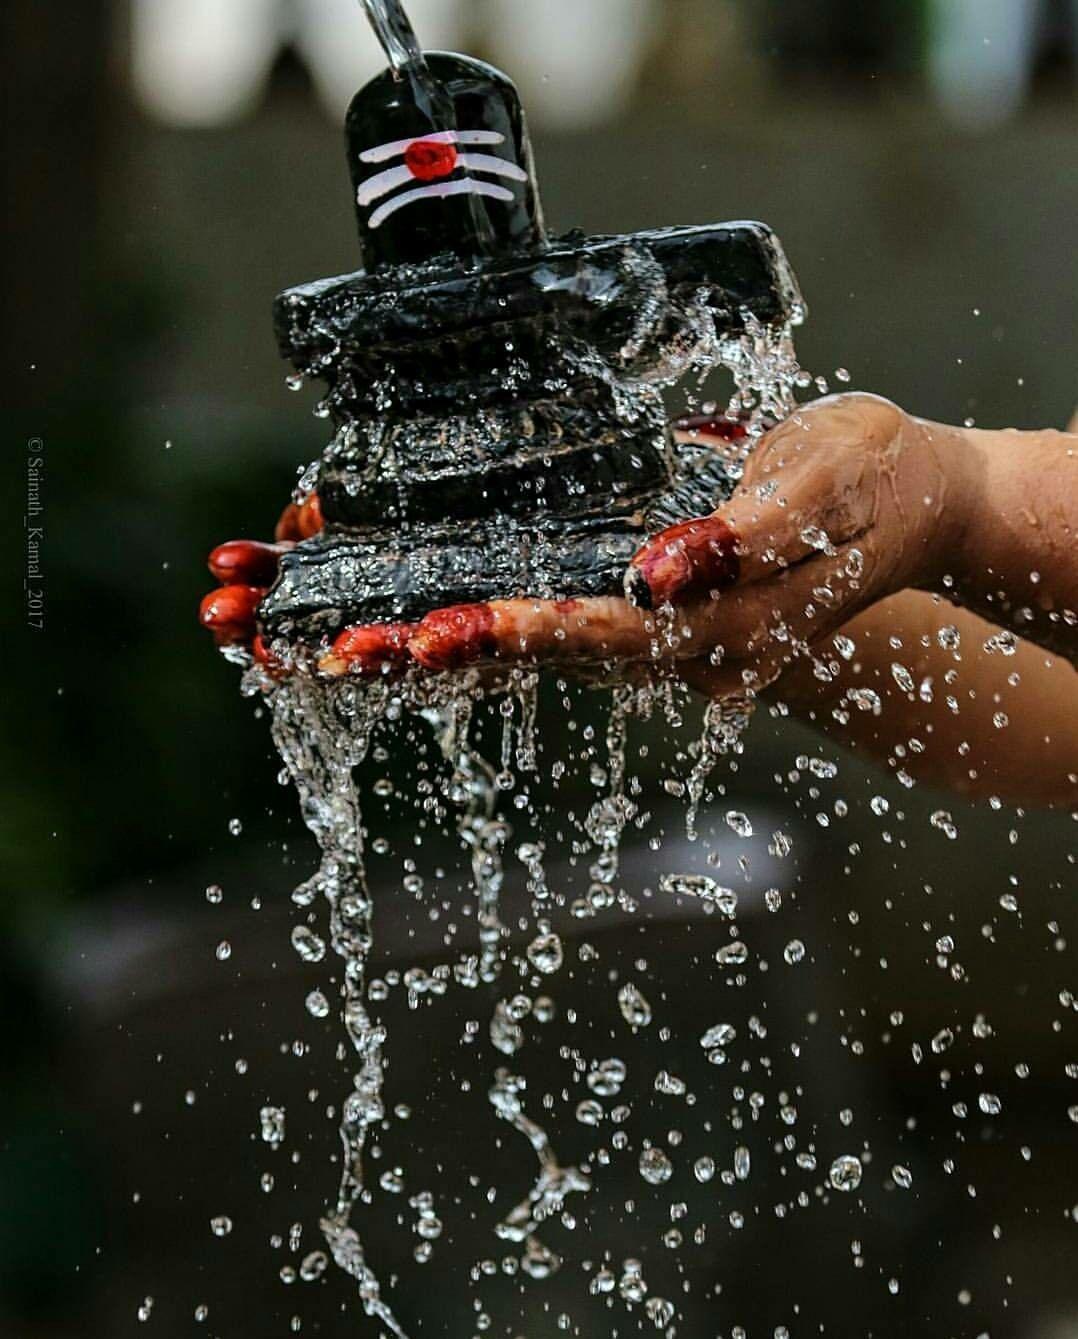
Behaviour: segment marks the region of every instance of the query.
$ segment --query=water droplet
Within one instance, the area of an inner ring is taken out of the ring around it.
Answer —
[[[912,1174],[909,1169],[901,1165],[895,1164],[891,1170],[891,1176],[894,1183],[899,1187],[903,1189],[909,1189],[912,1185],[913,1179]]]
[[[666,1095],[680,1096],[686,1093],[686,1085],[684,1081],[665,1070],[660,1070],[655,1077],[654,1084],[655,1091]]]
[[[709,1050],[719,1047],[727,1046],[736,1039],[736,1030],[731,1024],[723,1022],[714,1025],[701,1036],[700,1043],[704,1050]]]
[[[1015,656],[1017,649],[1017,637],[1008,630],[1003,630],[987,639],[984,643],[983,649],[988,655],[997,653],[1007,656]]]
[[[324,1018],[329,1014],[331,1005],[322,991],[315,989],[306,996],[305,1006],[309,1014],[316,1018]]]
[[[604,1112],[601,1104],[593,1099],[585,1099],[578,1104],[575,1114],[578,1122],[588,1126],[597,1126],[603,1120]]]
[[[312,1251],[303,1258],[299,1271],[301,1279],[306,1282],[311,1282],[321,1277],[328,1265],[328,1257],[323,1251]]]
[[[231,1233],[233,1226],[231,1218],[226,1215],[215,1216],[210,1221],[211,1230],[215,1236],[222,1237],[226,1236]]]
[[[1002,1111],[1002,1103],[1000,1099],[997,1095],[990,1093],[981,1093],[978,1097],[978,1105],[983,1114],[994,1116],[997,1115]]]
[[[614,1274],[606,1268],[601,1268],[589,1282],[589,1292],[593,1295],[604,1295],[612,1292],[616,1286],[616,1280]]]
[[[806,950],[802,941],[798,939],[793,939],[785,947],[783,955],[787,964],[795,965],[801,962],[804,958]]]
[[[215,905],[221,903],[223,896],[223,890],[218,884],[211,884],[205,888],[205,895],[207,902]]]
[[[720,966],[739,965],[743,964],[747,961],[748,951],[743,941],[735,940],[729,944],[722,947],[715,953],[715,960]]]
[[[617,1096],[627,1076],[626,1066],[620,1059],[612,1058],[600,1063],[588,1073],[586,1081],[592,1092],[601,1097]]]
[[[841,1155],[832,1162],[829,1172],[829,1181],[833,1188],[839,1191],[848,1193],[857,1189],[861,1183],[863,1172],[862,1163],[857,1157],[850,1155]]]
[[[526,1243],[525,1250],[520,1267],[532,1278],[539,1280],[548,1278],[556,1272],[562,1263],[560,1258],[535,1237],[529,1237]]]
[[[793,849],[793,842],[789,835],[778,830],[772,833],[768,848],[768,853],[777,858],[786,858]]]
[[[647,1292],[647,1285],[642,1275],[642,1266],[638,1260],[628,1259],[623,1262],[623,1273],[618,1285],[619,1295],[628,1302],[635,1303],[643,1300]]]
[[[747,816],[743,812],[730,810],[725,815],[725,822],[739,836],[746,838],[753,836],[753,827]]]
[[[303,961],[310,963],[320,962],[324,958],[326,951],[326,945],[324,940],[306,925],[298,925],[293,928],[291,935],[292,946]]]
[[[150,1320],[154,1304],[154,1298],[148,1295],[139,1306],[137,1310],[137,1319],[141,1322],[145,1322]]]
[[[806,526],[799,532],[802,542],[812,548],[821,552],[834,553],[833,547],[827,534],[824,530],[816,526]]]
[[[544,974],[551,974],[559,970],[563,962],[563,948],[561,939],[556,933],[540,934],[529,944],[526,951],[528,959],[536,970]]]
[[[626,982],[618,991],[618,1003],[622,1016],[629,1025],[635,1027],[648,1026],[652,1020],[651,1006],[639,988],[634,983]]]
[[[694,1174],[697,1180],[702,1183],[706,1183],[711,1181],[715,1175],[716,1167],[714,1160],[711,1157],[705,1156],[698,1159],[694,1164]]]
[[[673,1166],[668,1156],[662,1149],[653,1146],[646,1149],[641,1153],[639,1161],[639,1171],[644,1180],[653,1185],[660,1185],[669,1180],[673,1174]]]
[[[744,1146],[738,1146],[735,1150],[733,1164],[736,1179],[743,1181],[748,1179],[751,1171],[751,1157],[750,1150]]]
[[[672,1303],[660,1297],[656,1296],[648,1299],[645,1305],[645,1313],[658,1330],[666,1329],[674,1319],[676,1314],[675,1308]]]
[[[222,940],[218,944],[215,950],[215,955],[218,961],[225,961],[229,959],[232,952],[232,948],[230,942],[226,940]]]
[[[278,1147],[284,1140],[285,1136],[286,1115],[284,1107],[270,1106],[263,1106],[260,1112],[260,1122],[261,1136],[264,1142],[274,1147]]]
[[[400,1168],[385,1169],[379,1179],[379,1186],[388,1193],[399,1194],[403,1192],[404,1182]]]

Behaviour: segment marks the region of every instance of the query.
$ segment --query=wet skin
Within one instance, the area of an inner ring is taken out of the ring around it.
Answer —
[[[952,429],[931,430],[884,401],[868,396],[845,396],[804,409],[766,435],[750,457],[740,489],[718,513],[673,526],[646,543],[626,573],[626,596],[551,602],[522,598],[433,611],[405,636],[400,627],[345,630],[320,665],[326,674],[379,672],[383,664],[414,660],[427,669],[444,670],[486,659],[693,660],[705,657],[754,668],[762,682],[775,675],[765,644],[777,635],[787,656],[838,627],[860,608],[905,586],[926,584],[935,577],[960,520],[948,494],[948,471],[939,458],[957,449]],[[274,547],[236,540],[211,554],[210,567],[227,585],[203,605],[203,622],[224,640],[250,640],[254,634],[252,591],[272,584]],[[314,499],[287,511],[277,531],[278,545],[314,533],[320,520]],[[723,425],[712,421],[685,426],[685,435],[723,446]]]
[[[826,690],[813,670],[830,655],[835,636],[857,638],[869,673],[890,666],[907,627],[928,644],[927,624],[960,623],[976,635],[979,614],[1073,660],[1078,649],[1073,611],[1078,605],[1078,438],[1060,433],[981,432],[920,421],[879,397],[859,394],[828,398],[803,408],[765,435],[749,457],[738,491],[715,514],[675,525],[647,542],[626,572],[626,596],[548,601],[523,598],[434,610],[417,624],[389,624],[345,629],[318,663],[326,676],[383,674],[413,663],[433,672],[477,664],[550,661],[581,666],[656,664],[711,696],[762,690],[784,674],[783,692],[820,706]],[[322,527],[314,496],[285,510],[273,545],[235,540],[211,554],[210,570],[226,584],[203,600],[201,620],[221,642],[251,643],[257,659],[271,660],[256,633],[256,604],[273,579],[279,552]],[[1025,681],[1050,673],[1052,695],[1078,706],[1078,678],[1066,664],[1036,650]],[[680,422],[679,435],[723,447],[740,431],[723,420]],[[966,768],[945,783],[963,785]],[[1062,737],[1053,720],[1053,748]]]

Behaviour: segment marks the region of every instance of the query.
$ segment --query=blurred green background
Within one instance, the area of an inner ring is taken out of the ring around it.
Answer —
[[[286,284],[351,269],[357,254],[334,99],[346,76],[332,24],[361,24],[356,9],[219,0],[217,22],[169,17],[167,3],[9,0],[5,13],[8,236],[4,269],[9,494],[13,507],[3,782],[0,998],[6,1004],[0,1113],[0,1333],[57,1337],[136,1332],[136,1305],[167,1277],[180,1310],[146,1332],[187,1334],[202,1279],[222,1268],[204,1242],[180,1248],[170,1220],[197,1173],[182,1115],[187,1078],[160,1040],[170,1027],[193,1058],[230,1026],[228,999],[261,986],[254,950],[225,987],[209,967],[218,935],[201,891],[212,880],[281,898],[309,857],[265,730],[194,620],[209,579],[201,557],[224,537],[268,534],[297,472],[325,443],[309,397],[287,394],[268,321],[271,297]],[[782,237],[812,312],[797,340],[803,365],[825,377],[847,366],[854,382],[934,418],[1026,427],[1063,423],[1078,399],[1075,352],[1078,8],[1067,3],[881,0],[603,0],[585,21],[564,6],[490,4],[449,5],[438,20],[466,50],[495,59],[525,86],[549,224],[601,232],[747,216],[768,221]],[[974,917],[994,911],[1005,860],[1037,903],[1030,930],[985,965],[980,986],[1026,1022],[999,1063],[1052,1054],[1022,1097],[1030,1112],[1066,1105],[1056,980],[1070,954],[1047,951],[1073,900],[1072,825],[1060,815],[1006,817],[955,804],[965,838],[936,872],[961,905],[986,890]],[[1078,1297],[1066,1261],[1076,1239],[1046,1177],[1043,1200],[1011,1198],[1030,1223],[1023,1299],[978,1316],[960,1310],[926,1334],[1052,1339],[1078,1333]],[[766,721],[754,728],[737,784],[773,807],[791,803],[771,782],[809,736]],[[45,630],[27,627],[24,590],[27,456],[43,455]],[[873,892],[864,915],[932,880],[932,869],[885,854],[858,875]],[[152,1141],[120,1129],[136,1099],[176,1089]],[[1073,1182],[1074,1140],[1065,1125],[1044,1131],[1045,1161]],[[839,839],[799,871],[808,882],[839,875]],[[138,1219],[130,1202],[160,1175],[172,1188]],[[250,1112],[245,1110],[219,1160],[244,1159]],[[124,1162],[134,1139],[151,1161],[140,1190]],[[321,1163],[307,1170],[314,1203],[327,1179]],[[256,1288],[266,1258],[238,1273]],[[883,924],[867,933],[902,956]],[[1005,835],[1014,822],[1025,834],[1016,852]],[[894,784],[853,769],[870,789]],[[874,1082],[903,1086],[883,1065]],[[283,930],[264,950],[288,952]]]

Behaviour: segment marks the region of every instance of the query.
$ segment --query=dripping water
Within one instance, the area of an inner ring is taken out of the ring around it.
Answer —
[[[366,868],[362,799],[356,775],[379,729],[401,730],[406,719],[425,723],[445,767],[440,814],[455,815],[456,832],[467,857],[478,926],[474,950],[423,978],[471,990],[497,982],[508,959],[510,935],[500,907],[512,827],[503,814],[502,798],[537,769],[539,675],[533,670],[514,670],[495,688],[471,675],[407,676],[401,681],[322,680],[296,655],[287,679],[268,679],[259,668],[249,668],[244,688],[269,698],[274,740],[299,797],[303,819],[321,848],[320,868],[292,895],[298,906],[326,905],[331,947],[343,965],[340,1016],[355,1066],[340,1121],[341,1173],[335,1198],[320,1222],[332,1258],[354,1281],[365,1311],[398,1339],[406,1339],[402,1323],[386,1300],[357,1219],[370,1195],[365,1159],[370,1131],[384,1119],[386,1027],[371,1011],[368,975],[377,923]],[[735,388],[729,411],[750,423],[750,436],[766,418],[790,411],[797,372],[789,330],[769,332],[747,320],[743,335],[719,340],[704,305],[662,371],[644,383],[603,363],[591,349],[574,350],[571,356],[614,387],[616,412],[626,420],[662,412],[661,389],[693,367],[702,378],[718,363],[733,374]],[[588,896],[572,906],[573,915],[592,917],[613,904],[630,913],[636,904],[620,883],[619,854],[624,831],[638,812],[626,781],[629,724],[661,711],[670,725],[680,725],[684,714],[671,682],[659,674],[643,682],[615,683],[608,691],[603,795],[591,805],[582,825],[594,852]],[[538,1236],[544,1222],[562,1213],[567,1196],[588,1193],[593,1177],[583,1168],[561,1165],[545,1129],[525,1109],[525,1081],[498,1063],[488,1094],[493,1110],[527,1141],[539,1165],[526,1195],[493,1225],[495,1236],[520,1248],[523,1273],[541,1279],[558,1269],[559,1258]],[[753,707],[751,693],[707,706],[689,774],[678,786],[687,797],[687,826],[692,837],[710,777],[722,757],[737,753]],[[526,868],[531,899],[531,938],[526,955],[534,971],[553,976],[562,967],[562,946],[550,920],[551,900],[541,842],[523,842],[516,852]],[[489,1032],[491,1048],[503,1060],[524,1046],[525,1035],[510,999],[493,1004]],[[498,698],[502,729],[498,755],[488,759],[476,744],[474,720],[477,703]],[[662,311],[662,292],[655,288],[653,304],[642,303],[636,340],[644,343]],[[620,1294],[631,1301],[639,1289],[628,1260]]]

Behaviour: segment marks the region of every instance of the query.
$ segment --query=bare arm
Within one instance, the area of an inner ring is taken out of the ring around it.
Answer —
[[[766,436],[749,459],[741,487],[715,514],[672,527],[644,545],[626,576],[628,599],[506,600],[434,611],[418,624],[346,628],[320,662],[324,674],[381,674],[411,663],[436,671],[482,661],[553,661],[618,673],[632,662],[648,662],[713,696],[768,690],[842,740],[925,779],[971,793],[1057,804],[1073,803],[1078,762],[1078,676],[1070,663],[1030,644],[1035,641],[1074,661],[1078,648],[1074,610],[1078,600],[1078,439],[1069,434],[972,431],[918,420],[878,397],[847,394],[804,407]],[[226,585],[203,602],[203,621],[223,640],[251,640],[257,605],[276,560],[272,547],[242,541],[217,549],[210,567]],[[309,532],[295,519],[279,540],[285,545]],[[940,633],[953,625],[959,632],[958,648]]]
[[[879,602],[844,626],[830,654],[819,653],[836,677],[821,682],[810,660],[796,663],[770,693],[837,740],[919,780],[973,797],[1072,808],[1078,800],[1078,676],[1068,662],[1020,638],[1003,650],[984,650],[998,642],[999,628],[970,611],[956,608],[927,593],[907,590]],[[880,698],[879,710],[860,708],[849,690],[869,688]]]
[[[967,496],[964,508],[968,518],[963,539],[952,559],[953,597],[986,618],[1074,661],[1078,660],[1078,435],[1050,430],[1035,432],[963,430],[964,444],[961,460],[961,485]]]

